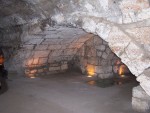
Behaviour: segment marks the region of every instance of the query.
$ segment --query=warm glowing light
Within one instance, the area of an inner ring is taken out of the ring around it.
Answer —
[[[1,54],[0,56],[0,64],[3,64],[4,62],[4,58]]]
[[[37,78],[35,76],[31,76],[33,77],[29,77],[32,79]]]
[[[87,65],[87,67],[88,77],[92,77],[95,73],[95,67],[92,65]]]
[[[91,78],[93,76],[89,75],[87,77]]]
[[[124,72],[125,74],[126,66],[125,65],[121,65],[119,68],[119,74],[121,77],[125,77]]]

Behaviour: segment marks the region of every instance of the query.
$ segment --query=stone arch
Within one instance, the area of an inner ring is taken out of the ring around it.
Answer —
[[[150,42],[149,38],[150,24],[150,17],[149,0],[133,0],[132,2],[129,0],[93,0],[95,1],[87,0],[71,0],[65,1],[61,0],[57,2],[47,1],[48,0],[42,1],[23,1],[15,2],[16,0],[9,2],[5,2],[4,0],[0,2],[4,5],[1,15],[2,17],[0,23],[0,27],[5,29],[7,31],[12,27],[14,30],[14,26],[22,25],[22,29],[14,31],[19,33],[15,33],[11,38],[12,33],[8,34],[5,38],[12,39],[9,43],[1,43],[1,37],[0,40],[0,45],[7,44],[12,46],[16,51],[18,48],[18,44],[12,43],[13,41],[12,37],[19,37],[19,42],[22,33],[24,30],[28,30],[26,24],[38,26],[38,22],[47,18],[51,18],[58,23],[73,24],[81,27],[88,32],[98,35],[102,38],[108,43],[110,47],[122,60],[130,69],[133,74],[137,76],[137,79],[140,83],[141,87],[141,92],[146,95],[150,96],[150,80],[149,71],[150,63],[149,59],[150,55]],[[17,64],[19,68],[21,60],[13,59],[13,60],[18,62]],[[10,6],[17,6],[20,5],[20,9],[17,7],[7,7]],[[24,50],[19,51],[22,52],[28,56]],[[11,12],[6,8],[12,8]],[[24,58],[24,56],[20,56],[18,53],[18,57]],[[22,15],[22,10],[26,14]],[[34,31],[38,30],[34,26]],[[11,54],[13,50],[9,49]],[[150,106],[148,101],[146,104]],[[26,4],[29,6],[26,8]],[[142,101],[147,99],[144,98]],[[33,48],[37,45],[35,44]],[[143,94],[142,97],[138,98],[143,98]]]
[[[140,27],[133,27],[134,25],[127,24],[122,26],[121,25],[112,23],[108,21],[93,17],[85,17],[83,20],[83,29],[84,29],[88,32],[90,32],[98,35],[108,42],[109,46],[114,53],[119,57],[120,57],[122,62],[126,64],[132,73],[137,77],[137,81],[139,81],[142,88],[139,87],[135,88],[134,88],[133,92],[138,92],[139,89],[144,95],[141,95],[141,97],[139,97],[139,95],[135,93],[133,93],[133,99],[132,104],[133,102],[133,108],[138,109],[140,108],[143,111],[149,109],[149,102],[147,101],[143,108],[139,106],[141,105],[140,104],[136,104],[138,100],[139,99],[136,100],[135,98],[141,98],[143,99],[139,101],[144,101],[145,97],[146,99],[145,95],[150,95],[149,88],[150,88],[149,73],[150,62],[149,53],[149,49],[147,48],[149,45],[149,37],[148,33],[150,32],[150,28],[146,26]],[[135,25],[138,25],[138,23],[135,23]],[[91,26],[93,27],[88,27]]]

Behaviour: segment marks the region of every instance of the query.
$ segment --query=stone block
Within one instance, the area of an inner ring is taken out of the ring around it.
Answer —
[[[38,69],[38,73],[40,73],[44,72],[43,69]]]
[[[141,99],[140,98],[132,97],[132,107],[135,111],[147,113],[150,113],[150,101]]]
[[[58,63],[54,63],[50,64],[50,67],[56,67],[60,66],[60,65],[59,61]]]
[[[55,71],[60,70],[60,67],[49,67],[49,71]]]
[[[100,45],[101,45],[103,41],[99,36],[94,36],[94,45],[97,45],[95,46]]]
[[[32,64],[34,65],[38,65],[39,63],[39,58],[34,58]]]
[[[40,44],[44,39],[41,38],[43,37],[39,38],[34,38],[30,39],[27,43],[26,41],[26,44]]]
[[[104,66],[108,65],[108,61],[104,59],[101,59],[100,61],[100,65]]]
[[[91,48],[91,54],[90,52],[88,56],[96,57],[97,53],[96,55],[97,52],[95,48]]]
[[[30,74],[36,74],[37,70],[35,69],[31,70],[30,69]]]
[[[103,51],[106,49],[105,45],[101,45],[94,47],[98,50]]]
[[[47,63],[47,58],[40,58],[39,61],[39,65],[42,65]]]
[[[93,39],[86,41],[85,45],[88,46],[93,46],[94,44],[94,43]]]
[[[132,91],[132,93],[133,97],[140,98],[144,100],[149,100],[150,102],[150,97],[144,90],[141,86],[136,86],[138,87],[134,87]]]
[[[101,51],[97,51],[97,56],[100,57],[102,56],[102,52]]]
[[[54,57],[59,57],[61,54],[62,56],[63,50],[52,50],[54,51],[50,53],[50,58],[51,56]]]
[[[150,69],[149,68],[145,70],[141,75],[137,77],[137,81],[139,81],[141,86],[146,92],[150,97]],[[149,63],[148,61],[147,63]]]
[[[35,50],[46,50],[48,47],[48,45],[40,45],[36,46]]]
[[[88,58],[87,62],[89,63],[87,64],[98,65],[99,63],[99,57],[92,57]]]
[[[68,69],[68,65],[67,64],[63,64],[62,66],[61,64],[61,70],[67,70]]]
[[[76,41],[79,43],[83,43],[87,41],[90,37],[81,37]]]
[[[150,97],[144,90],[141,86],[136,86],[138,87],[134,87],[132,93],[132,97],[133,95],[132,99],[132,103],[133,109],[139,112],[144,112],[149,113],[150,111]]]
[[[59,45],[49,45],[48,49],[51,50],[56,50],[63,49],[63,46],[58,44]]]
[[[107,58],[107,59],[112,60],[114,57],[114,53],[109,53],[108,57]]]
[[[34,58],[43,57],[48,57],[49,53],[51,52],[47,50],[45,51],[35,51],[34,54]]]
[[[107,59],[108,55],[106,52],[103,52],[102,58],[105,59]]]
[[[23,48],[27,50],[33,50],[34,46],[35,45],[23,45]]]
[[[112,60],[108,59],[107,61],[107,65],[112,66]]]
[[[103,44],[108,46],[108,42],[107,42],[103,40]]]
[[[69,55],[75,55],[77,51],[77,49],[66,49],[64,52],[64,53],[66,56]]]
[[[112,53],[111,49],[108,47],[106,49],[106,53],[108,54]]]
[[[57,39],[53,38],[50,38],[45,40],[41,43],[44,44],[51,44],[51,45],[55,44],[59,45],[62,40],[63,39],[55,38]]]

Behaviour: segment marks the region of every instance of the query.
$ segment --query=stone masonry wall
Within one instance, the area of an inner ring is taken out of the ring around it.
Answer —
[[[150,34],[149,36],[150,28],[150,4],[149,0],[93,0],[95,1],[87,0],[77,0],[79,1],[74,0],[74,1],[69,3],[68,6],[72,6],[71,10],[73,10],[73,11],[65,13],[65,9],[66,11],[71,8],[70,7],[66,7],[65,2],[61,2],[60,7],[58,8],[62,9],[61,18],[64,18],[64,22],[65,21],[74,25],[78,26],[78,25],[88,32],[98,35],[107,42],[109,46],[116,55],[120,58],[121,58],[121,61],[127,65],[133,75],[134,74],[137,78],[137,79],[140,83],[140,85],[149,96],[150,99],[150,72],[149,74],[150,68]],[[143,108],[142,103],[141,106],[136,107],[136,109],[140,111],[143,111],[144,106]],[[140,103],[140,100],[136,102]],[[150,109],[150,105],[148,108]],[[142,89],[141,92],[143,91]]]
[[[108,42],[109,46],[117,56],[121,58],[122,62],[126,64],[130,70],[137,78],[140,83],[140,85],[145,92],[150,96],[150,76],[149,72],[150,64],[150,40],[149,36],[150,28],[150,7],[149,0],[92,0],[94,1],[88,0],[57,0],[59,1],[53,0],[19,0],[21,1],[15,0],[0,0],[0,28],[8,27],[19,25],[33,24],[37,23],[42,20],[49,18],[53,19],[56,23],[70,24],[70,23],[76,26],[80,26],[88,32],[98,35],[103,39]],[[19,62],[19,60],[14,61],[19,63],[23,60],[22,56],[17,53],[18,57],[16,58],[22,58]],[[137,109],[141,109],[138,106]]]
[[[111,51],[112,50],[108,47],[108,43],[100,38],[99,36],[93,35],[93,37],[86,41],[82,47],[78,50],[76,57],[77,60],[78,58],[78,61],[76,65],[78,65],[82,71],[82,73],[85,73],[89,75],[94,76],[94,75],[102,79],[114,77],[114,76],[117,72],[115,67],[116,63],[117,62],[121,60]]]
[[[68,62],[71,61],[74,56],[77,52],[78,49],[83,45],[86,40],[90,39],[92,35],[90,34],[85,33],[82,29],[70,27],[60,26],[55,26],[51,27],[47,27],[44,31],[37,32],[33,32],[26,34],[26,36],[22,38],[22,41],[20,47],[16,52],[16,54],[12,57],[10,62],[8,61],[9,66],[8,70],[15,70],[20,73],[24,73],[25,70],[25,74],[31,77],[46,74],[50,74],[56,72],[60,72],[64,71],[68,69]]]

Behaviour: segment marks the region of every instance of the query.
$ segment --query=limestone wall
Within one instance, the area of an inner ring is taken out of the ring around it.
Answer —
[[[81,69],[83,74],[84,73],[85,73],[91,76],[96,76],[102,79],[109,78],[116,76],[118,76],[118,72],[116,67],[114,66],[117,66],[117,62],[119,62],[121,63],[120,59],[113,53],[109,47],[107,42],[101,39],[100,37],[93,35],[93,37],[86,41],[83,46],[79,49],[75,57],[78,59],[78,60],[74,62],[79,64],[75,64],[78,65]]]
[[[54,26],[52,27],[47,27],[45,31],[34,32],[28,33],[23,37],[20,43],[19,48],[16,49],[15,54],[12,55],[9,59],[9,61],[6,61],[6,66],[9,71],[14,70],[12,71],[16,70],[19,73],[24,73],[29,76],[36,76],[46,74],[50,74],[54,72],[60,72],[64,71],[68,69],[68,62],[71,61],[74,56],[77,52],[79,48],[83,45],[85,41],[92,37],[92,35],[90,34],[85,33],[82,29],[70,27],[60,26]]]
[[[69,6],[72,6],[73,12],[70,12],[64,13],[65,11],[64,10],[68,10],[68,7],[64,7],[67,6],[62,2],[59,8],[63,10],[60,18],[64,18],[65,22],[72,23],[73,25],[80,26],[88,32],[98,35],[107,42],[109,46],[117,56],[121,58],[122,62],[126,64],[132,73],[136,76],[137,76],[137,80],[139,81],[141,86],[148,95],[150,96],[150,74],[148,73],[150,69],[149,70],[150,64],[150,38],[149,34],[150,30],[150,7],[149,0],[93,0],[95,1],[88,0],[77,1],[73,0],[75,1],[69,3]],[[55,18],[56,20],[57,22],[57,18]],[[137,109],[141,109],[139,108],[137,107]]]
[[[50,18],[58,24],[71,24],[76,26],[80,26],[88,32],[98,35],[107,42],[109,46],[117,56],[121,58],[122,62],[126,64],[132,73],[136,76],[138,81],[139,81],[141,86],[150,97],[150,76],[149,72],[150,62],[150,39],[149,35],[150,29],[150,9],[149,0],[92,0],[94,1],[88,0],[57,0],[59,1],[53,0],[19,0],[21,1],[15,0],[0,0],[0,28],[7,30],[10,26],[23,25],[23,26],[30,25],[34,25],[46,19],[46,20]],[[14,37],[19,37],[20,33],[18,34],[14,34]],[[2,35],[0,39],[4,39]],[[6,36],[11,38],[11,35]],[[38,29],[34,30],[37,31]]]

